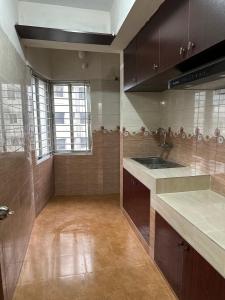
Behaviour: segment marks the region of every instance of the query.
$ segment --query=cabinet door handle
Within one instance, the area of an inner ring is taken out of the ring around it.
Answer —
[[[159,65],[157,64],[153,64],[153,70],[157,70],[159,67]]]
[[[190,41],[188,43],[188,48],[187,46],[188,51],[192,50],[195,46],[195,43],[194,43]]]
[[[190,250],[190,246],[189,245],[185,245],[184,247],[184,251],[189,251]]]
[[[180,243],[179,241],[177,245],[180,247],[184,246],[184,241],[181,241]]]
[[[186,49],[185,48],[181,46],[179,50],[179,52],[180,56],[184,55],[186,51]]]
[[[9,215],[12,215],[16,212],[10,210],[7,206],[0,206],[0,220],[2,220],[6,219]]]

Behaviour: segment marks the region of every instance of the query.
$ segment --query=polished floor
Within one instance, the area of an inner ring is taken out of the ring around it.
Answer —
[[[169,300],[176,299],[155,266],[150,260],[120,211],[118,197],[112,196],[96,197],[66,197],[56,198],[49,203],[36,220],[33,230],[28,250],[13,300],[71,300],[75,299],[84,300],[146,300]]]

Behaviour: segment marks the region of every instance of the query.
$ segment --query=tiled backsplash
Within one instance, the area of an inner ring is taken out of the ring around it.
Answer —
[[[203,90],[181,91],[170,91],[162,94],[163,100],[163,112],[161,124],[163,128],[171,128],[170,139],[174,146],[168,154],[168,158],[178,161],[185,164],[191,164],[196,170],[200,170],[212,174],[212,189],[222,194],[225,194],[225,107],[225,89],[219,89],[215,90],[209,89]]]
[[[191,165],[194,170],[200,170],[208,173],[212,175],[212,189],[225,195],[225,89],[216,89],[208,88],[208,89],[174,91],[168,91],[161,93],[134,93],[131,98],[129,93],[122,95],[121,99],[123,108],[128,107],[128,110],[124,109],[122,112],[122,120],[123,132],[121,132],[123,141],[123,156],[135,156],[162,155],[168,159],[173,160],[185,165]],[[153,132],[158,128],[163,128],[167,130],[167,142],[173,145],[172,149],[167,150],[163,150],[159,146],[159,138]],[[130,114],[137,116],[133,119],[133,123],[129,121],[129,114],[132,109],[134,112]],[[133,105],[135,98],[137,103]],[[147,113],[143,113],[144,109]]]

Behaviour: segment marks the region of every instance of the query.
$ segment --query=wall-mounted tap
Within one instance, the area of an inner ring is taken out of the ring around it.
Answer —
[[[170,143],[166,142],[167,138],[167,131],[163,128],[158,128],[157,132],[158,132],[160,138],[160,142],[159,146],[164,149],[170,149],[174,146]]]

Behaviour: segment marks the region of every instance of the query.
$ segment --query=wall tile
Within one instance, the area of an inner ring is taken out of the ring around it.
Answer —
[[[56,195],[77,195],[100,194],[119,193],[119,158],[120,138],[119,131],[113,131],[102,130],[93,132],[93,153],[90,155],[58,155],[54,156],[55,192]]]
[[[167,159],[175,161],[184,165],[190,165],[194,170],[202,171],[208,174],[212,175],[212,189],[225,195],[224,181],[225,175],[224,161],[225,153],[225,89],[214,90],[209,88],[204,90],[199,88],[195,90],[168,91],[156,94],[152,93],[131,93],[121,94],[121,127],[125,130],[121,135],[123,147],[122,156],[129,157],[141,156],[160,155]],[[147,130],[155,130],[160,127],[164,128],[168,131],[167,136],[167,142],[173,145],[172,149],[168,150],[163,150],[158,147],[159,142],[152,138],[146,137],[141,128],[143,127]]]
[[[31,153],[28,114],[28,101],[26,92],[30,77],[26,65],[0,28],[0,64],[2,67],[0,70],[0,183],[1,205],[6,205],[11,209],[15,211],[15,214],[2,221],[0,231],[1,239],[0,246],[1,269],[4,286],[5,299],[9,300],[12,298],[19,274],[26,251],[35,215],[34,204],[34,196]]]

